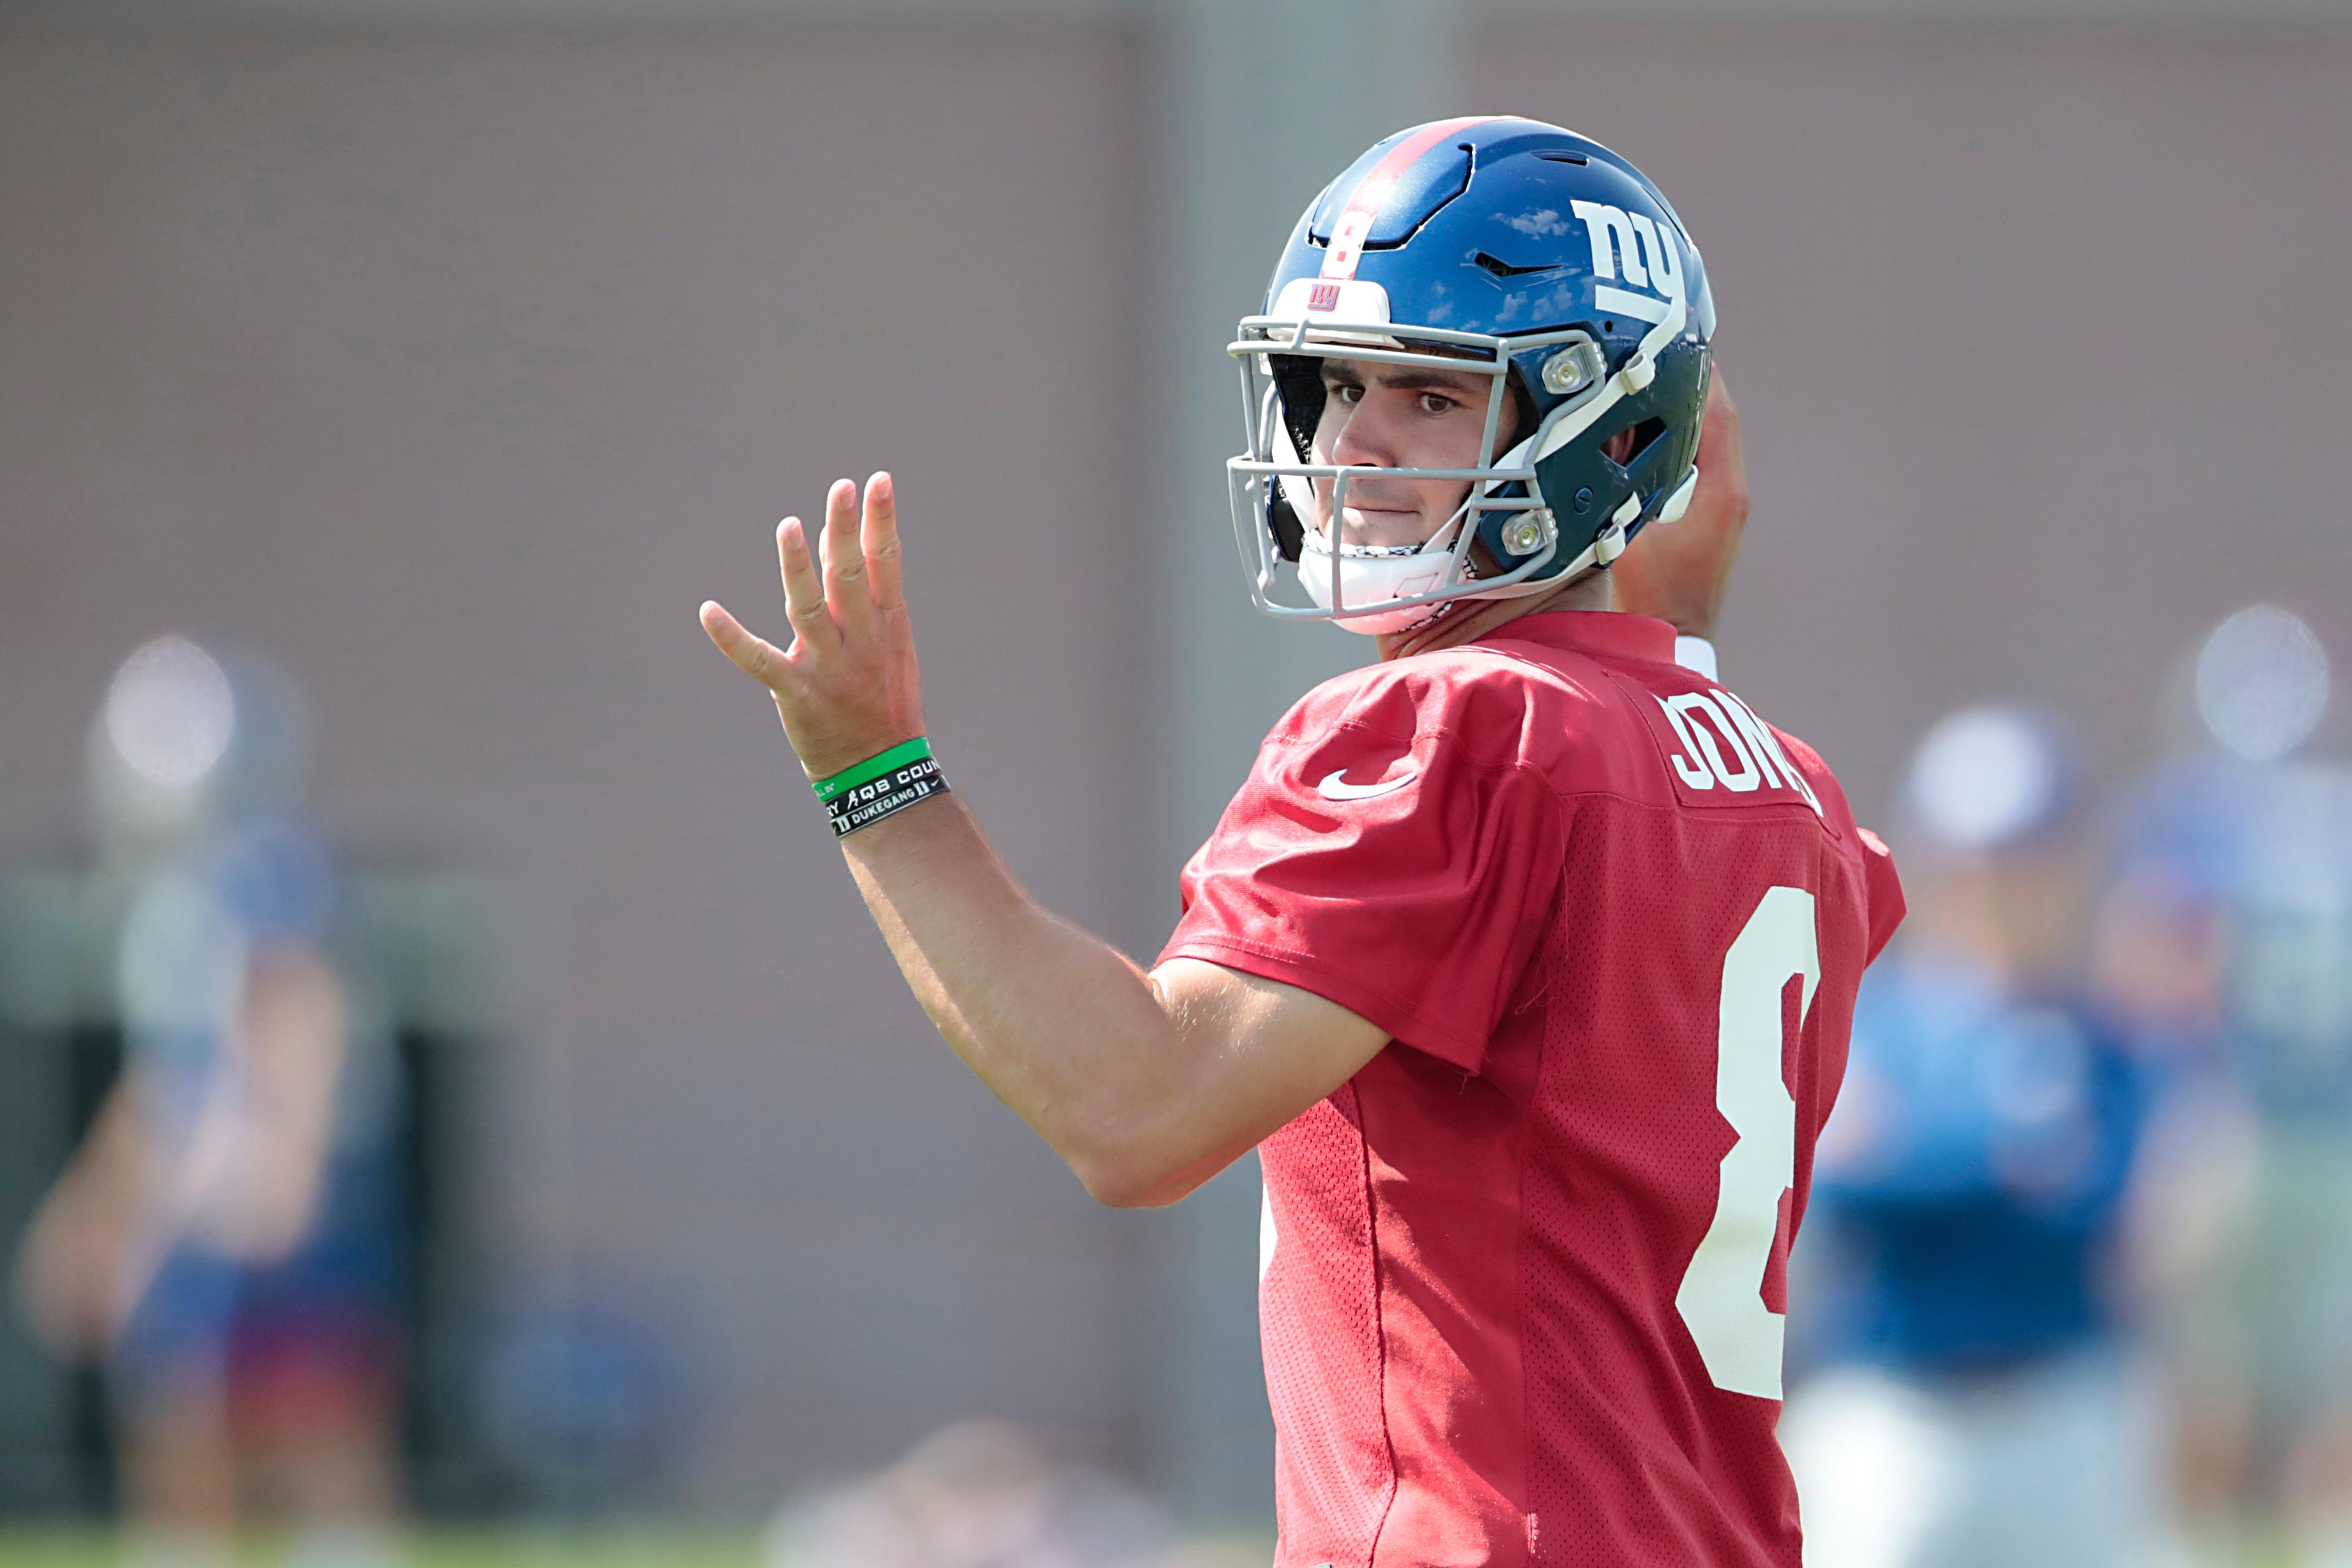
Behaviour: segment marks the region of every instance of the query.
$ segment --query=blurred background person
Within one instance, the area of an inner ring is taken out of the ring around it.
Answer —
[[[2301,763],[2278,767],[2265,782],[2237,910],[2225,992],[2227,1029],[2244,1063],[2259,1137],[2250,1222],[2237,1232],[2246,1249],[2242,1287],[2250,1318],[2242,1342],[2251,1349],[2256,1505],[2277,1504],[2291,1540],[2309,1563],[2337,1568],[2352,1566],[2352,773],[2339,766]]]
[[[2256,605],[2225,618],[2184,658],[2171,702],[2176,754],[2140,781],[2125,811],[2113,890],[2098,925],[2092,975],[2103,1004],[2166,1068],[2171,1089],[2151,1142],[2150,1178],[2135,1205],[2136,1255],[2155,1309],[2183,1510],[2212,1556],[2284,1547],[2298,1563],[2352,1564],[2352,769],[2305,755],[2327,711],[2332,681],[2325,648],[2306,622],[2276,605]]]
[[[2142,1172],[2126,1217],[2133,1294],[2143,1303],[2150,1361],[2160,1398],[2172,1507],[2188,1545],[2200,1561],[2231,1561],[2251,1473],[2252,1410],[2240,1263],[2260,1151],[2259,1126],[2228,1036],[2225,990],[2231,963],[2233,898],[2242,859],[2239,811],[2229,805],[2229,775],[2250,770],[2218,766],[2210,754],[2156,764],[2126,791],[2092,918],[2087,964],[2088,994],[2105,1021],[2129,1044],[2159,1085],[2143,1136]]]
[[[2142,1564],[2150,1561],[2157,1453],[2117,1300],[2116,1251],[2147,1095],[2142,1070],[2086,998],[2081,980],[2086,870],[2084,779],[2074,737],[2047,712],[1988,705],[1956,711],[1931,729],[1911,760],[1899,815],[1912,917],[1895,952],[1864,978],[1844,1086],[1819,1148],[1806,1249],[1814,1288],[1807,1333],[1814,1373],[1792,1394],[1780,1429],[1802,1496],[1809,1563],[1822,1568]]]
[[[335,889],[325,849],[301,813],[308,731],[299,693],[277,672],[167,636],[138,648],[116,673],[89,738],[89,778],[105,871],[128,900],[114,974],[124,1045],[121,1069],[82,1142],[28,1226],[19,1262],[19,1292],[35,1328],[58,1352],[102,1362],[133,1562],[180,1564],[228,1563],[249,1503],[267,1502],[297,1526],[291,1561],[312,1568],[393,1562],[395,1247],[383,1046],[361,1026],[330,946]]]

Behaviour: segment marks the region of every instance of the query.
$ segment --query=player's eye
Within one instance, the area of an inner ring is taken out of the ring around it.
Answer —
[[[1431,391],[1424,391],[1419,395],[1423,413],[1433,416],[1440,416],[1463,405],[1456,400],[1441,393]]]
[[[1353,406],[1360,402],[1363,395],[1363,388],[1360,384],[1339,381],[1327,383],[1327,395],[1346,406]]]

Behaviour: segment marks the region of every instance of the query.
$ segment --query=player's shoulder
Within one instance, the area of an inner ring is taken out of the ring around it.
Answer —
[[[1781,755],[1804,776],[1821,806],[1823,817],[1844,837],[1858,832],[1851,807],[1833,771],[1817,748],[1788,730],[1759,716],[1762,728],[1778,743]]]
[[[1515,763],[1544,768],[1591,742],[1601,712],[1622,699],[1594,673],[1518,658],[1506,646],[1471,644],[1420,653],[1345,672],[1318,685],[1299,700],[1276,728],[1275,739],[1314,739],[1349,729],[1407,743],[1443,737],[1449,750],[1496,766]]]
[[[1720,812],[1782,814],[1796,808],[1811,816],[1835,838],[1851,844],[1857,834],[1847,802],[1832,771],[1814,747],[1766,719],[1737,692],[1706,674],[1672,663],[1612,668],[1608,678],[1626,698],[1630,713],[1654,743],[1654,766],[1642,770],[1636,794],[1709,816]]]

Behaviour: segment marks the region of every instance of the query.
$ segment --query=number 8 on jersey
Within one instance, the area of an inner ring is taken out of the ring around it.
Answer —
[[[1675,1304],[1717,1388],[1769,1399],[1780,1399],[1784,1317],[1765,1305],[1763,1286],[1779,1235],[1783,1200],[1794,1179],[1797,1107],[1783,1076],[1785,1054],[1811,1005],[1820,974],[1812,894],[1801,888],[1771,886],[1725,955],[1718,1015],[1717,1104],[1738,1140],[1720,1163],[1719,1193],[1712,1222],[1682,1279]],[[1798,983],[1793,1011],[1789,1006],[1790,983]]]

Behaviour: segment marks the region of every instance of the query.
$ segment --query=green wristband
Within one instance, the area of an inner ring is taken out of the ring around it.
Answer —
[[[826,778],[814,781],[813,787],[819,801],[829,803],[841,795],[904,766],[911,762],[930,757],[932,753],[927,737],[917,737]]]
[[[882,820],[949,788],[926,739],[919,737],[813,784],[837,838]]]

